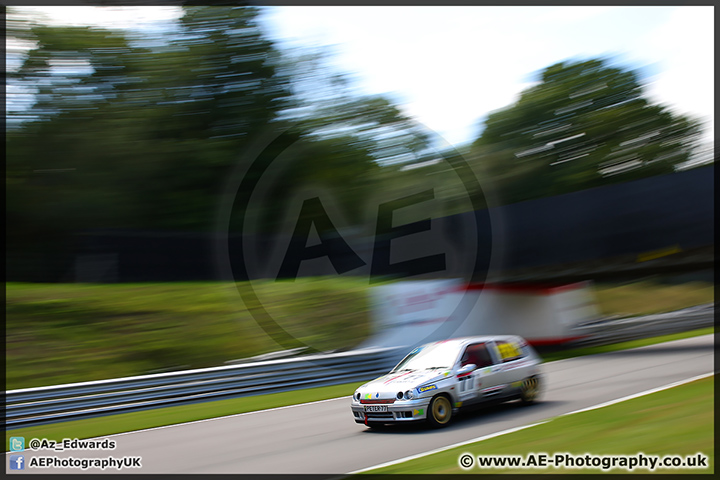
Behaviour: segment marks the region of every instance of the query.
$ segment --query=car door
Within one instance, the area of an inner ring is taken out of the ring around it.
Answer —
[[[497,384],[502,388],[498,388],[497,393],[506,394],[510,394],[512,389],[519,387],[519,382],[522,380],[525,369],[521,367],[525,364],[526,356],[522,348],[518,343],[507,340],[497,340],[493,342],[493,352],[498,366],[497,379]]]
[[[466,403],[472,403],[482,400],[486,397],[486,391],[492,392],[497,383],[499,370],[492,356],[490,348],[495,348],[490,346],[485,342],[477,342],[468,345],[465,349],[459,360],[458,369],[469,364],[475,364],[477,368],[473,371],[465,374],[457,376],[458,384],[458,396],[461,402]]]

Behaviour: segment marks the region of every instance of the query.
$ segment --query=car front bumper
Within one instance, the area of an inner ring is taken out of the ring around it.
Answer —
[[[351,406],[352,412],[356,423],[365,423],[372,422],[379,423],[402,422],[410,422],[426,419],[430,398],[425,398],[416,400],[402,401],[393,404],[389,404],[386,412],[366,412],[364,407],[367,405],[357,402],[353,402]]]

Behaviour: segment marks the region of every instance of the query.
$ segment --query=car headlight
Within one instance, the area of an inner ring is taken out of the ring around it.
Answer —
[[[412,390],[408,390],[404,393],[404,397],[406,400],[410,400],[414,398],[414,394],[413,394]]]
[[[359,401],[361,396],[361,393],[358,391],[356,391],[353,396],[355,400]]]

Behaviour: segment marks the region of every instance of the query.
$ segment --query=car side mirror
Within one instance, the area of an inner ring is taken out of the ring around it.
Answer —
[[[457,375],[464,375],[470,373],[476,369],[478,367],[474,364],[467,364],[459,369],[457,373]]]

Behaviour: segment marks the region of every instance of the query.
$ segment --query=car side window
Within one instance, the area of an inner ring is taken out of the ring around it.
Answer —
[[[526,356],[523,349],[522,349],[517,345],[515,343],[503,341],[495,341],[497,350],[503,363],[511,361],[517,360]]]
[[[474,364],[479,368],[490,366],[494,363],[493,362],[487,347],[486,343],[479,343],[475,344],[472,344],[467,347],[461,359],[461,367],[470,364]]]

